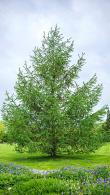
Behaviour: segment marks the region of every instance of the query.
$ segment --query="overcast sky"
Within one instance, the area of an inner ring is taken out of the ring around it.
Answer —
[[[42,39],[43,30],[44,31],[48,32],[49,29],[56,24],[60,27],[62,32],[66,38],[70,37],[74,40],[75,44],[75,57],[78,53],[85,52],[87,61],[87,62],[81,74],[81,80],[87,80],[95,73],[97,74],[99,82],[103,83],[103,92],[101,100],[99,106],[103,106],[105,104],[110,104],[110,0],[0,0],[0,107],[5,99],[5,92],[6,90],[12,93],[18,70],[18,68],[23,66],[25,60],[29,61],[29,56],[32,55],[32,51],[35,46],[39,46],[40,42]]]

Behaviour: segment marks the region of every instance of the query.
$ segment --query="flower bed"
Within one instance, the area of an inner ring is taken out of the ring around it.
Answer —
[[[52,171],[42,172],[33,173],[30,169],[12,164],[8,164],[6,165],[1,163],[0,166],[0,193],[3,194],[19,194],[23,195],[34,194],[73,194],[80,195],[78,194],[84,195],[82,194],[95,195],[109,195],[110,193],[110,167],[105,166],[92,169],[79,168],[69,167],[64,168],[60,170]]]

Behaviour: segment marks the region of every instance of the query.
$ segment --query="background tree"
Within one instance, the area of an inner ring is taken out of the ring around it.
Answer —
[[[3,143],[6,137],[6,128],[3,122],[4,121],[0,121],[0,143]]]
[[[16,143],[17,149],[20,150],[27,149],[30,151],[37,150],[41,150],[55,157],[60,147],[61,148],[65,148],[69,147],[76,152],[86,152],[95,150],[99,145],[99,134],[94,129],[95,124],[100,121],[105,113],[105,107],[93,113],[93,109],[97,104],[101,96],[102,86],[97,84],[97,78],[95,74],[87,83],[83,83],[81,87],[76,82],[79,74],[85,62],[84,55],[79,56],[78,61],[73,64],[69,63],[72,56],[73,50],[73,43],[69,38],[65,41],[57,26],[53,29],[51,29],[47,36],[44,33],[42,44],[40,48],[34,48],[34,54],[31,58],[32,62],[31,66],[24,65],[24,71],[19,70],[17,81],[15,87],[15,94],[10,97],[7,93],[7,98],[3,106],[3,118],[8,128],[10,143]]]
[[[110,112],[109,107],[107,111],[107,116],[106,120],[103,125],[103,129],[104,139],[105,142],[110,142]]]

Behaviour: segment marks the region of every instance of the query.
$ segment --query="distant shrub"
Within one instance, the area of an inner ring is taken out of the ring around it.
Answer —
[[[5,126],[1,120],[0,122],[0,143],[4,142],[3,141],[3,139],[5,135],[5,130],[6,130]]]

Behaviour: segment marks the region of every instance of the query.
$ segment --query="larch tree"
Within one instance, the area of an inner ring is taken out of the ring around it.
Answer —
[[[64,40],[59,28],[56,25],[55,28],[51,29],[47,35],[44,34],[41,46],[40,48],[35,48],[31,60],[31,66],[28,66],[26,62],[23,70],[20,69],[18,74],[17,81],[15,85],[15,92],[11,97],[7,92],[7,97],[4,103],[2,111],[4,121],[8,128],[9,140],[10,143],[15,143],[18,150],[21,151],[25,150],[32,151],[40,150],[48,154],[53,157],[55,157],[60,149],[69,148],[75,152],[85,152],[94,151],[99,145],[99,135],[97,131],[95,131],[95,126],[103,117],[105,113],[105,107],[104,107],[94,113],[94,106],[96,106],[100,98],[102,90],[102,85],[97,84],[97,78],[95,74],[88,82],[84,82],[80,87],[77,81],[79,73],[85,63],[84,54],[78,57],[77,62],[73,64],[70,62],[74,49],[71,39]]]

